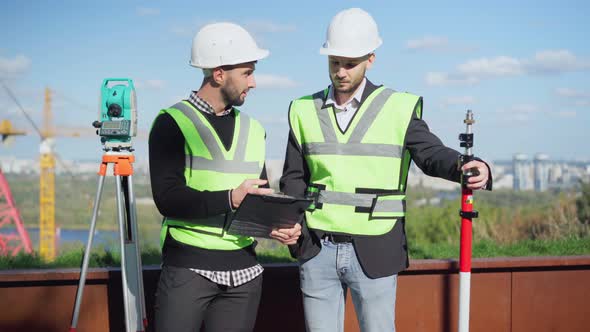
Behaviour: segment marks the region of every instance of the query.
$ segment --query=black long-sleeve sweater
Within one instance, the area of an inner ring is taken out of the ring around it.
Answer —
[[[150,174],[153,198],[158,209],[163,216],[172,218],[193,219],[204,218],[221,214],[225,214],[231,211],[229,195],[229,190],[213,191],[199,191],[187,186],[184,175],[185,163],[185,139],[180,129],[173,118],[167,114],[161,114],[156,119],[152,127],[149,138],[149,152]],[[163,249],[163,264],[168,265],[218,271],[236,270],[250,267],[257,264],[253,246],[234,251],[214,250],[203,249],[183,244],[173,239],[168,232]],[[228,115],[222,116],[201,112],[205,116],[220,138],[226,150],[230,149],[234,133],[235,121],[235,113],[233,109]],[[260,178],[267,179],[266,169],[263,168]]]

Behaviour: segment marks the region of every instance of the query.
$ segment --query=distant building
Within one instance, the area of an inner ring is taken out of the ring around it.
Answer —
[[[531,170],[530,163],[526,154],[515,154],[513,157],[513,189],[517,191],[528,190],[532,189],[531,178]]]
[[[535,191],[540,192],[545,192],[548,188],[549,176],[549,172],[550,164],[548,155],[539,153],[535,155],[534,160],[534,187]]]
[[[559,163],[555,163],[549,167],[549,171],[548,174],[549,178],[549,182],[553,184],[558,184],[562,183],[562,167]]]

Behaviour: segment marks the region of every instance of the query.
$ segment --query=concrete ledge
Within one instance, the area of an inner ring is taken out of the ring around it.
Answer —
[[[473,263],[470,330],[475,331],[586,331],[590,325],[590,256],[572,256],[568,257],[531,257],[475,259]],[[0,271],[0,331],[29,331],[65,332],[69,327],[80,269],[61,269],[57,270],[16,270]],[[458,262],[454,260],[413,260],[409,269],[400,274],[396,312],[398,331],[456,331],[458,287]],[[305,332],[297,264],[269,264],[265,266],[263,292],[255,331]],[[123,331],[121,282],[119,268],[89,270],[78,326],[78,331]],[[144,266],[144,280],[148,318],[153,319],[152,310],[155,290],[160,270],[159,266]],[[345,332],[359,331],[350,296],[347,301]]]

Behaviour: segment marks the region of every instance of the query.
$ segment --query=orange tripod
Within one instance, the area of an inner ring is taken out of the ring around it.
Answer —
[[[106,151],[102,158],[102,162],[100,166],[97,190],[90,227],[89,235],[84,256],[76,297],[70,332],[76,331],[88,267],[89,258],[98,214],[104,181],[109,164],[112,165],[116,183],[116,193],[121,255],[121,269],[126,332],[144,331],[147,323],[142,272],[142,267],[137,236],[137,222],[135,198],[133,192],[132,180],[134,156],[129,152],[120,152]]]

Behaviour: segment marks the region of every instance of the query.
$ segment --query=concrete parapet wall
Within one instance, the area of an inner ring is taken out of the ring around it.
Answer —
[[[574,331],[589,331],[590,324],[590,256],[569,257],[501,258],[487,259],[475,259],[473,263],[470,330],[479,332]],[[66,332],[69,328],[80,270],[68,269],[64,270],[20,270],[0,271],[0,331],[7,332],[27,331]],[[417,260],[411,262],[411,267],[399,276],[396,311],[398,331],[414,331],[443,332],[456,331],[458,289],[457,262],[442,260]],[[265,264],[263,292],[255,330],[262,332],[305,332],[297,264]],[[77,330],[85,332],[124,331],[120,271],[116,269],[91,269],[88,276]],[[153,319],[152,311],[155,289],[160,271],[159,267],[144,267],[144,279],[148,318]],[[345,332],[359,331],[350,298],[347,299]]]

